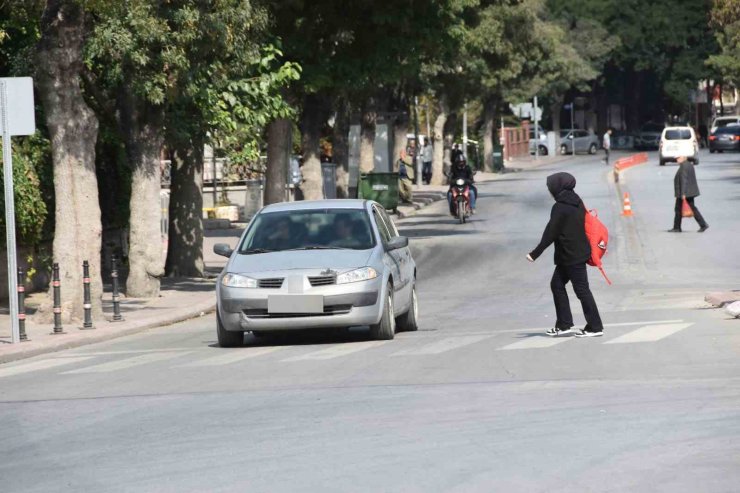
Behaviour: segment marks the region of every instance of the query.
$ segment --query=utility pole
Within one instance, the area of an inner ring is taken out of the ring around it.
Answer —
[[[570,102],[571,116],[571,134],[572,150],[572,154],[574,157],[576,153],[575,150],[575,142],[574,121],[574,102]]]
[[[465,103],[463,113],[463,155],[467,162],[468,152],[468,120],[467,103]]]
[[[535,160],[537,160],[539,156],[539,129],[538,106],[538,97],[534,96],[533,112],[534,128],[535,152]]]
[[[414,127],[415,147],[414,158],[413,164],[415,172],[415,184],[420,186],[421,182],[421,173],[419,155],[421,151],[421,147],[419,139],[418,105],[418,97],[414,96],[413,112],[414,120]]]

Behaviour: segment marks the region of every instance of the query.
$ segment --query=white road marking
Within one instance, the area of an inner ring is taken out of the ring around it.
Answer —
[[[568,341],[576,338],[572,336],[568,336],[552,337],[543,335],[541,336],[532,336],[508,345],[497,349],[498,350],[510,350],[531,349],[551,347]]]
[[[33,362],[0,368],[0,377],[5,377],[34,371],[43,370],[56,367],[85,361],[94,358],[91,356],[84,357],[71,357],[65,358],[45,359]]]
[[[407,349],[394,353],[394,356],[407,355],[431,355],[440,354],[451,350],[460,348],[493,337],[494,334],[487,334],[489,335],[469,336],[461,336],[444,338],[440,340],[423,346],[419,348]]]
[[[152,353],[108,362],[61,373],[63,374],[106,373],[130,368],[142,365],[166,360],[181,356],[190,353],[184,352],[167,352],[163,353]]]
[[[200,360],[193,361],[179,366],[184,367],[196,367],[221,366],[239,362],[240,361],[271,353],[281,348],[280,346],[260,347],[246,348],[235,350],[220,350],[220,354]]]
[[[174,352],[193,351],[194,348],[166,348],[156,349],[122,350],[100,351],[84,352],[72,353],[73,356],[93,356],[116,355],[134,354],[157,353]],[[66,357],[63,354],[61,357]]]
[[[391,341],[366,341],[368,342],[348,343],[337,344],[321,350],[315,351],[299,356],[288,358],[281,361],[327,360],[344,356],[383,345]]]
[[[603,344],[637,343],[638,342],[653,342],[665,338],[694,324],[689,323],[678,323],[674,324],[647,325],[638,329],[606,342]]]
[[[677,320],[667,320],[645,321],[614,323],[603,324],[605,328],[621,327],[625,327],[643,325],[668,324],[679,323],[684,322],[682,318]],[[543,332],[552,328],[551,326],[549,327],[545,327],[522,329],[510,329],[499,331],[496,333],[507,332]]]

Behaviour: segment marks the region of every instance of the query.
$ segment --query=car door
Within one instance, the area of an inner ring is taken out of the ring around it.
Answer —
[[[590,139],[588,133],[585,131],[580,130],[575,132],[575,136],[576,152],[588,152],[589,143]]]
[[[414,269],[411,263],[410,250],[406,247],[395,250],[386,253],[394,267],[394,286],[396,302],[394,306],[398,309],[405,308],[410,298],[411,285],[410,281],[409,268]],[[392,238],[400,236],[397,229],[385,210],[379,207],[375,206],[379,218],[382,225],[378,225],[382,235],[387,234],[387,238],[384,242],[390,241]]]
[[[400,290],[404,288],[404,276],[401,250],[385,251],[383,261],[386,268],[390,269],[391,275],[394,281],[394,297],[398,297]],[[393,236],[392,230],[388,227],[387,214],[379,207],[375,205],[372,207],[373,213],[373,217],[381,237],[384,249]],[[399,308],[397,302],[395,308]]]
[[[409,246],[396,250],[401,266],[401,274],[403,285],[401,289],[402,291],[402,299],[410,302],[414,279],[415,277],[415,264],[411,255]],[[381,210],[381,214],[387,223],[392,237],[399,237],[401,236],[392,219],[388,215],[385,210]]]

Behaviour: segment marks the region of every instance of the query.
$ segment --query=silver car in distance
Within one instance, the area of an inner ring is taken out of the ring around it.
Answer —
[[[393,339],[396,330],[417,330],[418,305],[416,291],[416,266],[408,247],[408,238],[400,236],[394,224],[381,206],[373,201],[359,200],[327,200],[275,204],[265,207],[255,216],[242,236],[235,251],[225,244],[214,245],[214,252],[230,259],[217,281],[217,332],[219,344],[223,347],[241,346],[245,330],[258,335],[281,331],[369,326],[372,339]]]

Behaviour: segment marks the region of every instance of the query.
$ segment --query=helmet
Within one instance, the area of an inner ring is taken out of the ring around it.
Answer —
[[[466,161],[465,157],[461,152],[455,159],[455,165],[461,168],[466,166]]]

